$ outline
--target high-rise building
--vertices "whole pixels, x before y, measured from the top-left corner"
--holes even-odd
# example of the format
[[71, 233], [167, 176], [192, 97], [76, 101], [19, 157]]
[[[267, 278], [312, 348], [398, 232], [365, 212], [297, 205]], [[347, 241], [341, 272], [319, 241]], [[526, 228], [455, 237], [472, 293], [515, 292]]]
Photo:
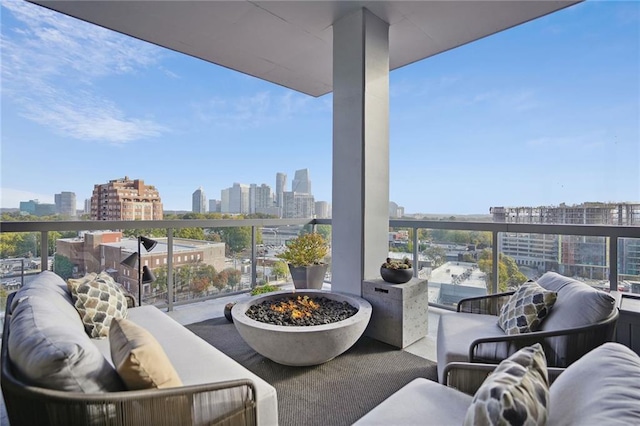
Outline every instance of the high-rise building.
[[296, 193], [303, 194], [312, 194], [311, 187], [311, 182], [309, 179], [309, 173], [308, 169], [296, 170], [294, 178], [292, 182], [292, 186], [291, 191]]
[[59, 194], [55, 194], [54, 196], [57, 213], [63, 216], [72, 217], [76, 217], [76, 194], [73, 192], [62, 192]]
[[390, 203], [389, 201], [389, 217], [392, 218], [402, 218], [404, 215], [404, 207], [400, 206], [396, 203], [391, 201]]
[[276, 205], [282, 209], [283, 203], [283, 194], [286, 189], [286, 185], [287, 175], [284, 173], [276, 173]]
[[207, 201], [205, 193], [202, 187], [200, 187], [195, 191], [193, 192], [192, 197], [192, 213], [199, 213], [203, 214], [207, 212], [206, 203]]
[[209, 201], [209, 212], [213, 212], [211, 213], [217, 212], [221, 212], [221, 200], [211, 199]]
[[319, 219], [330, 218], [331, 216], [331, 212], [330, 205], [328, 202], [324, 201], [316, 201], [315, 204], [315, 217]]
[[[523, 233], [508, 233], [504, 232], [499, 234], [501, 252], [513, 258], [520, 265], [537, 268], [539, 272], [555, 270], [563, 274], [598, 279], [608, 279], [608, 247], [603, 237], [535, 234]], [[601, 225], [640, 226], [640, 204], [626, 203], [584, 203], [579, 205], [568, 206], [564, 204], [557, 206], [527, 207], [492, 207], [490, 211], [494, 222], [513, 223]], [[640, 239], [619, 239], [618, 244], [618, 272], [623, 275], [638, 275], [640, 271], [640, 257], [633, 253], [640, 253]]]
[[84, 208], [83, 213], [89, 215], [91, 212], [91, 200], [90, 198], [84, 200]]
[[394, 202], [390, 201], [389, 204], [389, 217], [392, 218], [397, 218], [398, 216], [398, 204]]
[[38, 216], [48, 216], [57, 214], [56, 204], [42, 203], [38, 203], [40, 204], [36, 204], [36, 210], [35, 215]]
[[163, 207], [158, 190], [153, 185], [145, 185], [143, 180], [131, 180], [126, 176], [122, 179], [111, 180], [107, 183], [94, 185], [91, 201], [91, 220], [163, 220]]
[[[232, 187], [228, 189], [228, 209], [227, 213], [238, 214], [249, 214], [249, 185], [237, 183], [234, 183]], [[223, 189], [222, 199], [223, 203], [225, 200], [224, 191]]]
[[220, 200], [221, 207], [220, 211], [223, 213], [230, 213], [230, 196], [231, 188], [229, 188], [221, 190], [221, 202]]
[[249, 212], [252, 214], [257, 213], [270, 214], [274, 214], [274, 199], [271, 187], [265, 184], [259, 186], [256, 184], [251, 184], [249, 188]]
[[21, 201], [19, 205], [19, 209], [21, 213], [27, 213], [33, 215], [37, 214], [36, 213], [36, 205], [39, 204], [39, 200], [35, 199], [37, 200]]
[[315, 204], [313, 196], [305, 193], [301, 194], [291, 191], [285, 191], [283, 195], [283, 218], [313, 218], [315, 211]]
[[56, 205], [47, 203], [41, 203], [37, 200], [21, 201], [19, 205], [20, 212], [22, 212], [37, 216], [46, 216], [55, 215], [57, 212]]

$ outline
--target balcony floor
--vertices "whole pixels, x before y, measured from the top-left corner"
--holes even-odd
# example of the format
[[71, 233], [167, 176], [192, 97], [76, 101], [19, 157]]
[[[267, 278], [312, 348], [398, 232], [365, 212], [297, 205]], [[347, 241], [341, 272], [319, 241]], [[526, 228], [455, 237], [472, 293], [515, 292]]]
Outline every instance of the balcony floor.
[[[173, 311], [166, 313], [182, 325], [192, 324], [213, 318], [224, 317], [223, 311], [225, 304], [229, 302], [245, 300], [251, 297], [247, 294], [243, 294], [191, 303], [174, 307]], [[436, 360], [436, 350], [437, 330], [439, 318], [442, 313], [447, 311], [441, 309], [430, 307], [428, 319], [429, 326], [427, 336], [404, 349], [404, 350], [413, 354], [435, 362]], [[4, 404], [4, 400], [0, 399], [0, 425], [9, 425]], [[283, 290], [294, 288], [291, 284], [282, 286]], [[331, 285], [324, 284], [323, 290], [331, 290]]]

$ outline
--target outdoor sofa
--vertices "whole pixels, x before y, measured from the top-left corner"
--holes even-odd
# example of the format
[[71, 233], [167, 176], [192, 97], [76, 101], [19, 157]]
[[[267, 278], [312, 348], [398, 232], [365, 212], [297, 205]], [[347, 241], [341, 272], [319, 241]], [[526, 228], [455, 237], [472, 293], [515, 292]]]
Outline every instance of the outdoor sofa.
[[[623, 426], [640, 424], [640, 357], [627, 347], [618, 343], [608, 342], [594, 349], [566, 368], [546, 367], [543, 361], [535, 368], [527, 367], [525, 375], [509, 380], [508, 375], [517, 370], [511, 361], [518, 353], [499, 365], [479, 363], [453, 363], [448, 365], [445, 372], [444, 384], [422, 378], [413, 380], [381, 403], [356, 422], [354, 426], [420, 425], [455, 426], [478, 424], [530, 424], [598, 426], [618, 425]], [[531, 382], [527, 381], [535, 370], [545, 370], [550, 385], [540, 385], [547, 390], [546, 408], [534, 407], [528, 397], [539, 392], [529, 392]], [[512, 423], [499, 422], [504, 419], [501, 415], [509, 409], [510, 402], [515, 400], [520, 408], [518, 414], [524, 414], [531, 423], [520, 423], [511, 418]], [[494, 418], [478, 418], [487, 413], [485, 408]]]
[[578, 280], [549, 271], [535, 281], [546, 292], [555, 293], [555, 301], [550, 308], [543, 311], [546, 315], [535, 329], [517, 334], [507, 334], [498, 323], [503, 305], [507, 304], [515, 291], [463, 299], [458, 303], [457, 312], [442, 313], [439, 320], [437, 338], [437, 365], [439, 382], [443, 383], [445, 367], [451, 362], [475, 362], [497, 364], [522, 348], [539, 342], [544, 350], [548, 367], [566, 367], [594, 348], [613, 339], [618, 316], [618, 311], [615, 298], [607, 293], [596, 289]]
[[[11, 425], [63, 425], [84, 424], [137, 425], [247, 424], [276, 425], [278, 421], [276, 389], [153, 306], [126, 307], [126, 319], [112, 320], [108, 338], [90, 338], [86, 328], [86, 311], [81, 318], [66, 282], [57, 275], [48, 271], [42, 273], [19, 291], [10, 295], [7, 303], [2, 343], [1, 376], [2, 392]], [[133, 349], [123, 359], [135, 355], [140, 362], [135, 368], [146, 369], [135, 380], [157, 383], [159, 388], [131, 390], [129, 372], [114, 368], [110, 342], [117, 328], [134, 331], [117, 351]], [[164, 351], [165, 363], [157, 361], [155, 357]], [[122, 309], [118, 292], [118, 309]], [[96, 289], [85, 283], [83, 288]]]

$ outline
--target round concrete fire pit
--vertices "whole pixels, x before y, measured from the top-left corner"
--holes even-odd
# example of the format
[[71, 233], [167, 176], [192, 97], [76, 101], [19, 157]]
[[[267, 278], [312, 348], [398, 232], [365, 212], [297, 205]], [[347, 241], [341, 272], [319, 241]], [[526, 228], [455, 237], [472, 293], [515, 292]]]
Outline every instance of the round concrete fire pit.
[[[307, 366], [321, 364], [330, 360], [346, 351], [358, 340], [363, 333], [370, 319], [372, 310], [371, 305], [364, 299], [349, 295], [318, 290], [296, 290], [295, 293], [288, 291], [275, 292], [252, 298], [246, 302], [236, 304], [232, 310], [232, 316], [237, 330], [246, 343], [257, 352], [277, 363], [293, 366]], [[284, 296], [296, 296], [322, 297], [338, 301], [345, 301], [359, 310], [356, 314], [344, 320], [324, 325], [302, 326], [282, 326], [265, 323], [251, 319], [245, 313], [250, 306], [266, 301], [283, 297]]]

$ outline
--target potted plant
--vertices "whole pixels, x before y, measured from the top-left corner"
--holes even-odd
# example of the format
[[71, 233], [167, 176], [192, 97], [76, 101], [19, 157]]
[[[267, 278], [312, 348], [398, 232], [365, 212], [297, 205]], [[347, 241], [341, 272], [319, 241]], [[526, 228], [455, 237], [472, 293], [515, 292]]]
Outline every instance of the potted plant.
[[250, 293], [252, 297], [253, 296], [254, 296], [270, 292], [278, 291], [281, 289], [277, 286], [268, 284], [263, 284], [265, 285], [260, 285], [253, 288]]
[[321, 289], [328, 266], [328, 264], [323, 261], [328, 253], [328, 245], [323, 236], [317, 233], [306, 233], [298, 236], [288, 242], [285, 251], [275, 256], [288, 262], [289, 269], [296, 289]]
[[401, 260], [387, 258], [385, 262], [381, 265], [380, 272], [384, 281], [396, 284], [402, 284], [408, 282], [413, 276], [412, 262], [406, 257]]
[[[267, 284], [257, 286], [250, 291], [251, 296], [254, 296], [266, 293], [281, 290], [278, 286]], [[225, 317], [229, 322], [233, 322], [233, 318], [231, 312], [234, 305], [238, 302], [230, 302], [225, 304], [223, 312]]]

